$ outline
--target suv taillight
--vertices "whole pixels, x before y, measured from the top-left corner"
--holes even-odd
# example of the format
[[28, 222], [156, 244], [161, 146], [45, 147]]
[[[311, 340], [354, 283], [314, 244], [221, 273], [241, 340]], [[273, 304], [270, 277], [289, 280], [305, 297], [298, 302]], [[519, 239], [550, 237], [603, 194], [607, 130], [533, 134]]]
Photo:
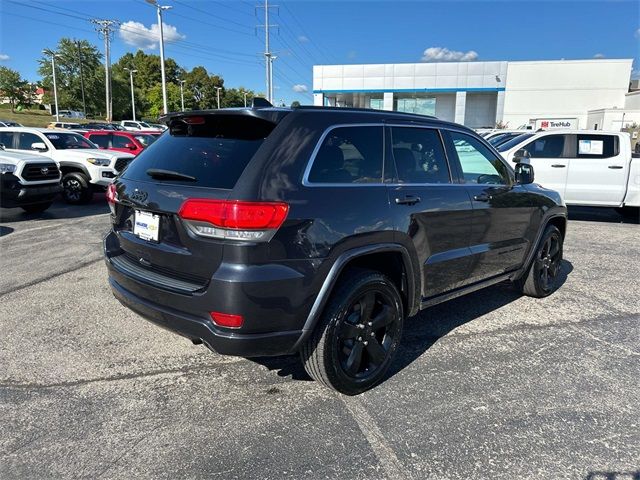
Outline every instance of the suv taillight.
[[117, 201], [117, 193], [115, 184], [112, 183], [108, 185], [106, 193], [106, 198], [109, 205], [112, 213], [115, 213], [115, 205]]
[[184, 202], [178, 213], [179, 217], [184, 220], [189, 229], [197, 235], [205, 237], [257, 241], [269, 241], [287, 217], [289, 205], [282, 202], [254, 202], [231, 200], [189, 199]]

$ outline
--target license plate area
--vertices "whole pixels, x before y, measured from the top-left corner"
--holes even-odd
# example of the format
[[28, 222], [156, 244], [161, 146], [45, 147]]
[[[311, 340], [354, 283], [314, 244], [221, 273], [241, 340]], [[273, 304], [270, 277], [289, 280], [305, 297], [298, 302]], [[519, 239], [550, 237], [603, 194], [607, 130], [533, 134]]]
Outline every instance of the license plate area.
[[133, 233], [138, 237], [145, 240], [155, 242], [159, 242], [160, 219], [160, 215], [153, 214], [153, 213], [140, 210], [134, 210], [134, 226]]

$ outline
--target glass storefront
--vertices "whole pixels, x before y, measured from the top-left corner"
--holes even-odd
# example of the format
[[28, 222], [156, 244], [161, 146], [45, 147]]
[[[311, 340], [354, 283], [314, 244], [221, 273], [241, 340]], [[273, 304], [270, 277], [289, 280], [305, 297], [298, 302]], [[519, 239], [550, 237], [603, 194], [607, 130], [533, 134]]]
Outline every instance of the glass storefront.
[[394, 110], [402, 112], [413, 113], [435, 116], [436, 108], [436, 98], [432, 97], [428, 97], [424, 98], [397, 98]]

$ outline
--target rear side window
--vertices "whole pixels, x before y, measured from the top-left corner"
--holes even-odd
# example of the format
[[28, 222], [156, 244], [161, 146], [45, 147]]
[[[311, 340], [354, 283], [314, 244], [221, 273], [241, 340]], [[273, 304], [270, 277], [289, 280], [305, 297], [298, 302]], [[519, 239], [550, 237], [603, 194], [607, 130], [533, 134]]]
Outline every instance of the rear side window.
[[618, 137], [610, 135], [577, 135], [577, 158], [610, 158], [618, 155], [619, 153]]
[[332, 129], [326, 136], [314, 159], [313, 164], [308, 176], [308, 181], [312, 183], [335, 183], [342, 184], [365, 183], [381, 183], [383, 167], [383, 126], [354, 126], [352, 127], [340, 127]]
[[448, 166], [440, 137], [437, 131], [433, 129], [421, 128], [392, 127], [392, 150], [399, 182], [404, 183], [450, 183], [450, 176]]
[[89, 138], [90, 140], [101, 148], [105, 148], [103, 149], [109, 148], [109, 135], [90, 135]]
[[529, 153], [532, 158], [562, 158], [564, 152], [566, 135], [546, 135], [535, 140], [524, 147]]
[[[207, 115], [200, 117], [186, 117], [192, 119], [190, 125], [178, 119], [172, 121], [169, 131], [160, 137], [135, 158], [123, 174], [125, 178], [136, 180], [199, 186], [213, 188], [232, 189], [264, 140], [272, 131], [276, 125], [265, 120], [237, 115]], [[182, 180], [177, 177], [153, 178], [146, 172], [150, 169], [164, 170], [195, 178], [195, 180]]]

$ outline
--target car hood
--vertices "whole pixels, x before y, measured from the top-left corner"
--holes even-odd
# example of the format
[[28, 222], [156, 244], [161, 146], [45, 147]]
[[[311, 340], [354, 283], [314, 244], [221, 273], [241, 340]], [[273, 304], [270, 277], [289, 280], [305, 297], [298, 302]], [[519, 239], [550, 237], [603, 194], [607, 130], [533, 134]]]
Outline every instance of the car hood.
[[111, 151], [99, 149], [62, 149], [55, 151], [56, 157], [60, 159], [64, 157], [67, 158], [73, 158], [84, 159], [92, 157], [93, 158], [103, 158], [111, 160], [117, 158], [134, 158], [134, 155], [127, 153]]
[[6, 163], [16, 164], [22, 161], [36, 162], [47, 163], [51, 163], [51, 159], [42, 155], [26, 153], [14, 152], [9, 152], [0, 150], [0, 161]]

